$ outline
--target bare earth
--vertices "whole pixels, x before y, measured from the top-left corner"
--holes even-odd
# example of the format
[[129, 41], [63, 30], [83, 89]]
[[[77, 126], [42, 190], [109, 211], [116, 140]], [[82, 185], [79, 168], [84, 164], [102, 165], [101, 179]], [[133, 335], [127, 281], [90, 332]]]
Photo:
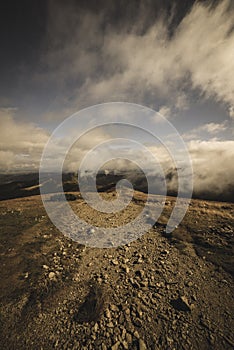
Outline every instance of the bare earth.
[[[0, 317], [1, 334], [0, 339], [0, 348], [5, 350], [36, 349], [109, 349], [113, 350], [122, 349], [179, 349], [205, 349], [234, 349], [233, 328], [233, 250], [234, 204], [193, 200], [183, 221], [170, 237], [165, 235], [165, 226], [175, 200], [172, 196], [167, 199], [165, 209], [157, 224], [146, 234], [136, 241], [122, 247], [103, 249], [85, 247], [64, 237], [48, 219], [39, 196], [0, 201], [0, 218], [1, 222], [0, 249], [1, 258]], [[114, 227], [133, 218], [141, 211], [144, 204], [144, 195], [138, 192], [122, 217], [114, 214], [108, 216], [98, 215], [79, 198], [69, 203], [78, 214], [95, 225]], [[114, 192], [102, 194], [107, 200], [113, 198]]]

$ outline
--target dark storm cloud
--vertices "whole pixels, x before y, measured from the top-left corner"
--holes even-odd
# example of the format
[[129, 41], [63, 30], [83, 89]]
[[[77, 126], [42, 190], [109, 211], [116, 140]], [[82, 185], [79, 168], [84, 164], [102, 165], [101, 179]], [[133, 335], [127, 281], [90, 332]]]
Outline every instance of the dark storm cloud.
[[[22, 93], [25, 94], [25, 88], [24, 90], [23, 85], [32, 72], [34, 66], [35, 68], [40, 52], [42, 43], [45, 37], [45, 30], [47, 18], [46, 0], [37, 0], [33, 1], [25, 0], [20, 1], [0, 1], [0, 49], [1, 53], [0, 58], [0, 74], [1, 78], [0, 85], [0, 107], [6, 107], [10, 105], [12, 99], [20, 99], [22, 96], [18, 88], [22, 88]], [[23, 80], [22, 85], [21, 84], [21, 79]]]

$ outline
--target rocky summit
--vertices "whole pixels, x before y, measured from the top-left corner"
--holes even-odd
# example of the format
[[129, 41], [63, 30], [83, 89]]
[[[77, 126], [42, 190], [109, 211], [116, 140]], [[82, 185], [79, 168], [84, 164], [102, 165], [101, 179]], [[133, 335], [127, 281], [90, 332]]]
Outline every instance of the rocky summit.
[[[0, 201], [1, 233], [0, 237], [1, 257], [1, 287], [0, 291], [1, 305], [1, 327], [0, 348], [5, 350], [22, 349], [48, 350], [50, 349], [147, 350], [175, 349], [182, 350], [234, 349], [233, 327], [233, 222], [234, 204], [192, 200], [187, 213], [181, 224], [169, 235], [165, 233], [165, 226], [175, 201], [173, 197], [167, 197], [164, 210], [157, 223], [143, 236], [126, 245], [109, 248], [93, 248], [84, 246], [65, 237], [55, 228], [46, 215], [40, 196]], [[119, 214], [110, 214], [109, 218], [101, 215], [95, 215], [95, 211], [87, 206], [78, 195], [69, 203], [74, 211], [97, 226], [117, 227], [120, 222]], [[130, 203], [124, 216], [126, 220], [137, 215], [144, 203], [144, 194], [135, 193], [135, 200]], [[112, 192], [103, 194], [108, 200], [114, 196]]]

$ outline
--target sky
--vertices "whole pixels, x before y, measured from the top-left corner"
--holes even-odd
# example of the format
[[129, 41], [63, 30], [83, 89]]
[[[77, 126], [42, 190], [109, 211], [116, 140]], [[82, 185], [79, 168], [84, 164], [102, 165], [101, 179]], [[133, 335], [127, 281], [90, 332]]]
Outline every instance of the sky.
[[[212, 189], [221, 192], [233, 186], [234, 172], [233, 158], [234, 154], [233, 128], [234, 114], [234, 29], [234, 4], [233, 0], [207, 1], [134, 0], [126, 1], [99, 1], [24, 0], [20, 1], [2, 1], [0, 7], [0, 123], [0, 172], [34, 171], [38, 169], [43, 148], [53, 130], [69, 116], [78, 111], [96, 104], [119, 101], [140, 104], [153, 109], [163, 115], [178, 131], [186, 143], [193, 162], [196, 188], [202, 190]], [[97, 130], [93, 139], [99, 142], [107, 137], [108, 130]], [[90, 148], [90, 142], [84, 139], [75, 154]]]

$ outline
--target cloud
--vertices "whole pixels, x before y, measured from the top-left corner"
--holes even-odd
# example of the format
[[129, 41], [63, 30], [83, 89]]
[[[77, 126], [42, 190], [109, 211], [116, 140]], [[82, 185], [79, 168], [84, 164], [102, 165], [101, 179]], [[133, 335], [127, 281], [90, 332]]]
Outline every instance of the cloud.
[[161, 106], [158, 112], [160, 114], [166, 118], [169, 118], [171, 114], [171, 108], [166, 106]]
[[232, 10], [228, 11], [228, 6], [231, 2], [226, 0], [220, 2], [218, 6], [214, 7], [209, 6], [197, 2], [193, 7], [191, 11], [183, 20], [177, 30], [173, 44], [173, 46], [179, 56], [179, 60], [185, 69], [190, 73], [190, 77], [193, 88], [198, 88], [208, 97], [215, 97], [218, 101], [222, 101], [232, 105], [234, 98], [234, 85], [230, 73], [234, 67], [234, 63], [232, 58], [234, 53], [234, 39], [233, 24], [234, 14]]
[[183, 137], [185, 140], [198, 139], [202, 136], [200, 135], [205, 135], [212, 136], [217, 135], [224, 132], [228, 129], [228, 122], [226, 119], [224, 122], [220, 123], [206, 123], [195, 128], [184, 134], [183, 133]]
[[234, 107], [232, 106], [230, 106], [229, 109], [229, 114], [231, 118], [234, 118]]
[[[79, 108], [102, 102], [121, 100], [146, 104], [153, 106], [157, 105], [157, 101], [166, 101], [167, 107], [179, 110], [188, 109], [190, 94], [198, 91], [204, 98], [213, 99], [226, 105], [232, 117], [232, 107], [234, 103], [234, 82], [231, 74], [234, 70], [234, 36], [233, 27], [234, 13], [230, 0], [224, 0], [212, 7], [209, 2], [196, 2], [175, 29], [173, 33], [169, 30], [173, 15], [169, 18], [163, 15], [159, 16], [156, 21], [147, 26], [139, 20], [136, 25], [131, 19], [120, 28], [107, 23], [107, 14], [104, 10], [97, 14], [92, 11], [78, 13], [70, 6], [61, 5], [57, 6], [51, 4], [48, 28], [48, 49], [43, 55], [42, 60], [45, 70], [33, 78], [45, 85], [52, 82], [59, 89], [58, 96], [55, 100], [55, 104], [61, 102], [60, 95], [67, 94], [68, 98], [63, 100], [64, 106], [71, 105], [75, 108]], [[142, 17], [147, 18], [146, 6], [142, 6]]]
[[[196, 140], [189, 141], [187, 144], [191, 159], [193, 168], [193, 186], [194, 190], [193, 193], [195, 197], [214, 200], [220, 200], [233, 201], [234, 177], [234, 165], [233, 161], [234, 157], [234, 141], [221, 141], [213, 139], [208, 141]], [[152, 151], [156, 153], [160, 160], [165, 172], [167, 181], [167, 188], [172, 193], [176, 193], [178, 186], [178, 175], [175, 166], [162, 148], [152, 148]], [[186, 169], [182, 169], [182, 176], [186, 174]]]
[[14, 120], [14, 114], [15, 110], [9, 109], [0, 109], [1, 128], [0, 129], [0, 167], [1, 171], [13, 171], [38, 170], [42, 149], [43, 151], [44, 146], [48, 139], [48, 132], [30, 123], [22, 122], [18, 122]]
[[216, 134], [226, 130], [227, 128], [227, 123], [225, 122], [221, 123], [209, 123], [205, 124], [199, 128], [201, 129], [199, 130], [202, 130], [208, 132], [210, 134]]
[[189, 150], [192, 159], [194, 171], [194, 193], [200, 196], [204, 193], [204, 197], [213, 196], [213, 199], [217, 198], [221, 199], [224, 198], [233, 200], [233, 195], [232, 191], [234, 186], [234, 165], [233, 161], [234, 157], [234, 141], [201, 141], [198, 140], [189, 142]]

